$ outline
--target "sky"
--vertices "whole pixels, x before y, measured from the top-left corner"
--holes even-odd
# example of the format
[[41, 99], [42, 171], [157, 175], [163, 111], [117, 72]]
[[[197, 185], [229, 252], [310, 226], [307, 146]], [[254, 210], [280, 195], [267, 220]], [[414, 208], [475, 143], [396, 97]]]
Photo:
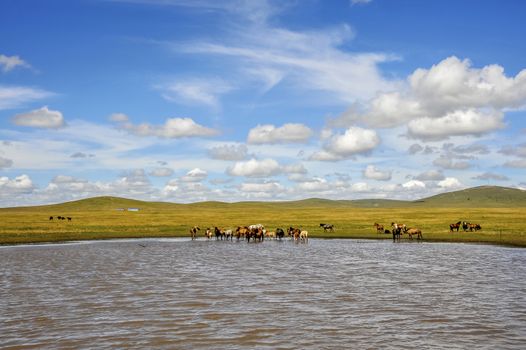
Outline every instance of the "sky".
[[377, 198], [413, 200], [445, 192], [483, 185], [495, 185], [526, 189], [526, 28], [523, 17], [526, 7], [524, 1], [294, 0], [273, 1], [239, 0], [81, 0], [71, 1], [5, 0], [0, 3], [0, 207], [55, 203], [106, 195], [153, 201], [188, 202], [215, 200], [228, 202], [251, 200], [276, 201], [310, 198], [346, 199]]

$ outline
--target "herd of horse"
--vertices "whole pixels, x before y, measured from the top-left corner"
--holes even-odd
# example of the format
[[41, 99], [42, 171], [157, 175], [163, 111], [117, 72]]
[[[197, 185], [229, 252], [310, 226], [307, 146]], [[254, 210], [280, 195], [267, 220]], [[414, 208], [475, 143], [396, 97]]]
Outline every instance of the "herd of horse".
[[416, 236], [417, 240], [421, 240], [423, 238], [421, 229], [415, 228], [408, 228], [406, 224], [391, 222], [391, 230], [385, 229], [383, 225], [376, 223], [373, 224], [373, 228], [374, 227], [378, 233], [392, 234], [393, 238], [393, 241], [399, 241], [402, 235], [406, 233], [408, 237], [411, 241], [413, 238], [413, 236]]
[[[260, 242], [271, 239], [282, 240], [285, 236], [285, 231], [281, 228], [277, 228], [273, 231], [268, 230], [261, 224], [253, 224], [255, 225], [243, 226], [239, 226], [235, 229], [223, 229], [216, 226], [212, 228], [206, 228], [204, 231], [204, 237], [210, 239], [215, 236], [216, 240], [233, 240], [235, 237], [237, 241], [241, 240]], [[289, 227], [286, 232], [287, 234], [292, 240], [300, 242], [308, 242], [308, 231], [299, 228]], [[192, 240], [197, 239], [200, 229], [197, 225], [190, 229], [190, 235]], [[335, 230], [333, 226], [331, 230]]]
[[459, 222], [450, 224], [450, 232], [452, 232], [456, 230], [458, 233], [461, 226], [464, 232], [469, 231], [471, 232], [480, 230], [482, 229], [480, 225], [481, 224], [475, 224], [464, 221], [457, 221]]
[[[57, 217], [56, 216], [57, 220], [66, 220], [67, 218], [67, 221], [72, 221], [72, 217], [68, 217], [58, 216]], [[50, 216], [49, 219], [51, 221], [55, 218], [52, 216]]]

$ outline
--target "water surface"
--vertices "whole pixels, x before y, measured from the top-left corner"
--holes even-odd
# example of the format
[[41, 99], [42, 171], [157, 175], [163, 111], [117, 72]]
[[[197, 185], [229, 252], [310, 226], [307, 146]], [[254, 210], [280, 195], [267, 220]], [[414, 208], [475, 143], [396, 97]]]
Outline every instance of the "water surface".
[[174, 239], [87, 242], [67, 244], [0, 247], [0, 347], [8, 349], [37, 348], [88, 348], [99, 349], [122, 348], [197, 349], [386, 349], [393, 348], [416, 349], [525, 349], [526, 343], [526, 250], [486, 245], [426, 243], [393, 243], [388, 241], [344, 240], [310, 240], [308, 244], [296, 244], [289, 241], [256, 243]]

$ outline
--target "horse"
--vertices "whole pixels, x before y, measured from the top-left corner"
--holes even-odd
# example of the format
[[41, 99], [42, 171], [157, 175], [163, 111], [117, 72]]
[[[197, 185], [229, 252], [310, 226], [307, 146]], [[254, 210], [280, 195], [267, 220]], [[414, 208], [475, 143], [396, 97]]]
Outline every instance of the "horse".
[[213, 234], [211, 229], [210, 228], [206, 228], [205, 232], [204, 233], [204, 234], [207, 239], [211, 239], [211, 238]]
[[334, 232], [334, 225], [330, 224], [328, 224], [320, 223], [320, 227], [322, 227], [326, 233], [328, 231], [330, 232]]
[[374, 223], [373, 226], [374, 227], [376, 228], [378, 234], [379, 233], [383, 233], [384, 231], [384, 226], [377, 223]]
[[280, 240], [284, 237], [285, 233], [282, 228], [276, 228], [276, 238]]
[[288, 235], [292, 238], [291, 239], [295, 241], [299, 239], [301, 231], [301, 230], [297, 228], [289, 227], [288, 231]]
[[407, 231], [409, 238], [410, 239], [412, 240], [412, 236], [415, 235], [417, 236], [417, 240], [421, 240], [422, 238], [422, 233], [420, 229], [414, 228], [409, 228]]
[[245, 238], [248, 234], [249, 236], [249, 231], [248, 227], [244, 226], [238, 226], [235, 231], [237, 240], [239, 241], [241, 237]]
[[232, 242], [233, 238], [233, 231], [234, 230], [228, 229], [224, 231], [225, 239], [228, 240], [230, 239]]
[[466, 232], [468, 230], [470, 223], [469, 223], [465, 221], [463, 222], [462, 223], [462, 227], [464, 232]]
[[214, 227], [214, 231], [216, 238], [216, 240], [220, 240], [219, 239], [223, 240], [224, 235], [225, 235], [223, 230], [219, 229], [216, 225], [216, 227]]
[[67, 217], [68, 222], [69, 221], [72, 221], [72, 218], [71, 217]]
[[461, 225], [461, 221], [460, 221], [456, 223], [454, 223], [449, 225], [450, 229], [450, 233], [451, 232], [456, 229], [457, 233], [458, 232]]
[[300, 230], [300, 234], [299, 237], [300, 241], [307, 242], [308, 240], [308, 231], [304, 230], [302, 230], [301, 232]]
[[191, 239], [193, 240], [197, 238], [197, 231], [201, 230], [200, 229], [198, 226], [195, 226], [190, 229], [190, 231]]
[[50, 215], [49, 220], [53, 220], [53, 216], [51, 216]]
[[469, 229], [470, 232], [475, 231], [477, 231], [481, 229], [481, 226], [478, 224], [473, 224], [469, 223], [468, 225]]
[[[249, 228], [249, 229], [245, 236], [246, 236], [247, 242], [250, 242], [250, 239], [253, 238], [255, 242], [256, 239], [260, 241], [260, 243], [263, 239], [263, 237], [264, 235], [262, 226], [258, 227], [257, 225], [251, 225]], [[253, 228], [250, 229], [250, 227], [251, 227]]]
[[394, 223], [392, 223], [392, 230], [393, 242], [398, 241], [400, 240], [402, 232], [402, 226], [398, 224]]
[[394, 228], [392, 229], [396, 229], [400, 228], [400, 235], [407, 232], [407, 226], [405, 224], [397, 223], [392, 222], [391, 225]]
[[265, 234], [265, 238], [268, 239], [276, 239], [276, 232], [274, 231], [266, 231]]

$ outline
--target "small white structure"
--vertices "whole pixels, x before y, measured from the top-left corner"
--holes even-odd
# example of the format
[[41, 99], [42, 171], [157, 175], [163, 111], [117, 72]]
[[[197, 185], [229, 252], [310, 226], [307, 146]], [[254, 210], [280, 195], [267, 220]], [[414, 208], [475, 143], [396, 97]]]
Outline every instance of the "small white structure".
[[127, 208], [128, 211], [137, 212], [141, 209], [138, 208]]

